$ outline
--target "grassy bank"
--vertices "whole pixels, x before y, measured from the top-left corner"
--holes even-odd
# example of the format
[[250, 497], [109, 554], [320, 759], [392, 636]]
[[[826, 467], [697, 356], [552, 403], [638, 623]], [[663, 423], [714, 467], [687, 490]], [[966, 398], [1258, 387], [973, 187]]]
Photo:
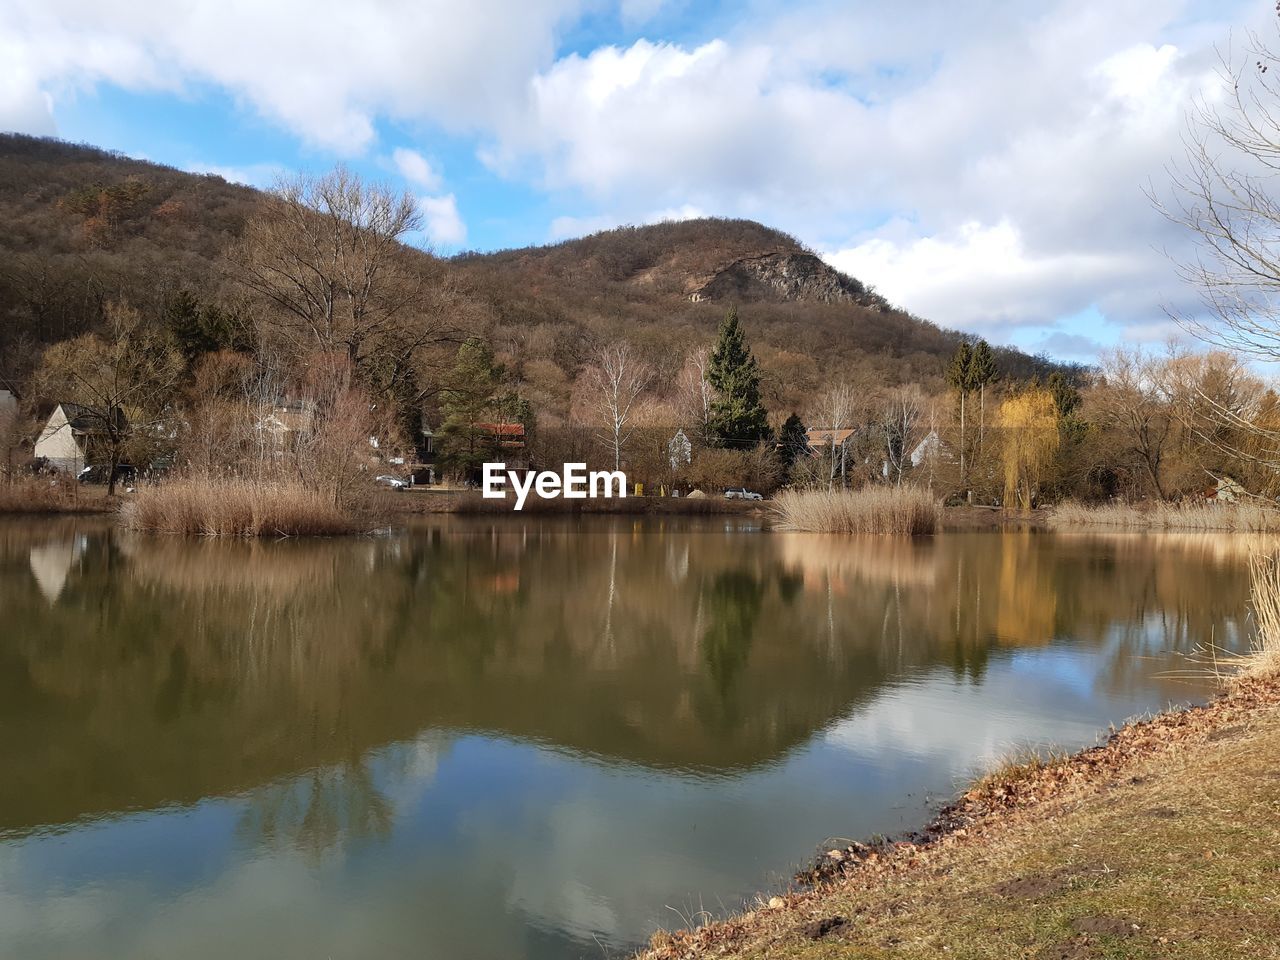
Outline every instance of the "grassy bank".
[[786, 491], [778, 495], [772, 506], [780, 529], [823, 533], [912, 535], [931, 534], [939, 528], [942, 514], [940, 504], [929, 492], [919, 488], [867, 486], [856, 490], [821, 490]]
[[351, 533], [357, 528], [354, 520], [321, 494], [299, 484], [286, 481], [253, 482], [237, 479], [173, 480], [156, 486], [141, 487], [120, 509], [120, 522], [125, 529], [136, 532], [218, 537], [300, 536], [324, 536]]
[[1248, 958], [1280, 955], [1280, 898], [1274, 896], [1280, 861], [1280, 684], [1253, 678], [1237, 682], [1209, 706], [1174, 712], [1121, 728], [1103, 745], [1070, 757], [1002, 771], [976, 784], [920, 835], [907, 842], [835, 849], [811, 875], [814, 886], [770, 899], [753, 912], [691, 932], [656, 935], [646, 960], [717, 957], [823, 960], [839, 957], [1041, 957]]
[[1093, 506], [1075, 503], [1065, 503], [1049, 509], [1047, 521], [1051, 528], [1062, 530], [1095, 527], [1117, 529], [1171, 531], [1280, 532], [1280, 509], [1256, 502], [1233, 503], [1171, 504], [1161, 503], [1145, 505], [1112, 504]]

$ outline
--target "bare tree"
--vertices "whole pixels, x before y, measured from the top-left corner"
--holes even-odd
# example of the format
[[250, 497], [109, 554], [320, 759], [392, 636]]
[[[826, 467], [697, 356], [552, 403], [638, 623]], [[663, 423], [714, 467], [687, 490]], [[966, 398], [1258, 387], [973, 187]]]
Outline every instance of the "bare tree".
[[899, 387], [891, 391], [882, 407], [880, 424], [883, 437], [886, 467], [886, 478], [901, 486], [907, 469], [911, 464], [911, 455], [923, 439], [924, 415], [924, 400], [918, 386]]
[[[1199, 102], [1190, 114], [1183, 159], [1172, 171], [1174, 194], [1168, 202], [1153, 195], [1152, 200], [1169, 219], [1191, 231], [1197, 253], [1178, 263], [1180, 275], [1200, 291], [1201, 309], [1171, 312], [1175, 320], [1206, 343], [1267, 364], [1280, 360], [1280, 194], [1277, 188], [1280, 158], [1280, 54], [1260, 35], [1250, 32], [1241, 56], [1229, 50], [1220, 56], [1219, 78], [1225, 97]], [[1278, 484], [1272, 479], [1280, 468], [1280, 421], [1273, 398], [1245, 382], [1245, 372], [1237, 366], [1183, 383], [1182, 396], [1172, 395], [1176, 410], [1194, 434], [1255, 473], [1256, 488], [1274, 494]]]
[[169, 401], [182, 370], [181, 357], [132, 309], [115, 303], [108, 308], [106, 337], [91, 333], [53, 345], [46, 351], [37, 374], [38, 393], [78, 407], [78, 417], [87, 424], [91, 437], [105, 452], [108, 471], [108, 493], [114, 495], [116, 472], [128, 443], [147, 445], [147, 441], [170, 431]]
[[605, 426], [599, 437], [612, 450], [615, 470], [621, 469], [622, 452], [631, 435], [633, 419], [638, 401], [653, 379], [653, 369], [637, 356], [625, 342], [617, 342], [601, 348], [587, 374], [594, 396], [594, 401]]
[[712, 407], [716, 397], [716, 390], [707, 379], [706, 375], [710, 360], [710, 349], [704, 345], [692, 349], [687, 353], [677, 381], [680, 411], [691, 423], [696, 425], [698, 439], [704, 443], [708, 442]]
[[1280, 293], [1280, 198], [1276, 194], [1276, 174], [1280, 172], [1280, 71], [1274, 70], [1280, 59], [1258, 35], [1251, 35], [1243, 57], [1236, 58], [1229, 52], [1222, 55], [1219, 77], [1225, 96], [1220, 102], [1201, 101], [1190, 114], [1183, 161], [1171, 171], [1175, 194], [1169, 202], [1153, 195], [1153, 203], [1173, 221], [1190, 229], [1197, 242], [1197, 255], [1178, 264], [1181, 275], [1201, 291], [1203, 311], [1175, 313], [1175, 319], [1207, 341], [1263, 360], [1280, 360], [1280, 325], [1277, 321], [1276, 298]]
[[341, 166], [322, 176], [301, 176], [281, 180], [246, 226], [244, 237], [228, 254], [232, 277], [259, 300], [264, 332], [286, 343], [295, 357], [315, 352], [344, 354], [363, 379], [388, 394], [415, 404], [430, 392], [429, 375], [442, 362], [435, 349], [452, 338], [456, 293], [433, 259], [407, 249], [403, 242], [422, 226], [422, 217], [411, 194], [365, 182]]
[[830, 487], [838, 475], [843, 485], [847, 477], [848, 466], [847, 461], [849, 443], [840, 437], [842, 433], [854, 429], [857, 404], [853, 388], [848, 383], [840, 383], [830, 387], [820, 396], [812, 414], [818, 425], [818, 429], [829, 431], [824, 459], [827, 465], [827, 482]]
[[1120, 455], [1132, 461], [1146, 478], [1157, 498], [1165, 500], [1164, 461], [1176, 422], [1160, 390], [1154, 360], [1138, 351], [1126, 351], [1121, 349], [1103, 357], [1094, 386], [1088, 397], [1091, 418], [1113, 432], [1121, 444]]

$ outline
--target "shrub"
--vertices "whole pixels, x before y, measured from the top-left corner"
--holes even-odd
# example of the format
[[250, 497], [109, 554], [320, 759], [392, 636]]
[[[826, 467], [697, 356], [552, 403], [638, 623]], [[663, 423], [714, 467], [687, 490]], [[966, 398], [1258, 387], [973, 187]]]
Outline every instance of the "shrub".
[[856, 490], [823, 490], [785, 491], [772, 504], [780, 529], [832, 533], [914, 535], [935, 533], [940, 523], [941, 508], [936, 498], [926, 490], [915, 487], [866, 486]]

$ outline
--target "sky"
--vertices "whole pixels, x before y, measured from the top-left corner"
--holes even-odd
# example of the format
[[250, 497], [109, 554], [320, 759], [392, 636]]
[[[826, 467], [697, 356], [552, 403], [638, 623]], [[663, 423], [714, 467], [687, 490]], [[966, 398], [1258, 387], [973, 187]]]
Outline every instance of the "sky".
[[1235, 60], [1250, 29], [1275, 34], [1276, 9], [1272, 1], [1125, 0], [914, 2], [703, 0], [368, 0], [0, 0], [0, 129], [50, 135], [263, 187], [282, 174], [323, 171], [338, 163], [414, 192], [426, 222], [418, 242], [443, 254], [546, 243], [614, 226], [709, 215], [752, 218], [789, 232], [837, 266], [921, 317], [1031, 351], [1085, 363], [1120, 343], [1161, 344], [1180, 331], [1167, 317], [1191, 301], [1170, 262], [1186, 255], [1188, 238], [1153, 207], [1179, 158], [1188, 107], [1223, 97], [1219, 56]]

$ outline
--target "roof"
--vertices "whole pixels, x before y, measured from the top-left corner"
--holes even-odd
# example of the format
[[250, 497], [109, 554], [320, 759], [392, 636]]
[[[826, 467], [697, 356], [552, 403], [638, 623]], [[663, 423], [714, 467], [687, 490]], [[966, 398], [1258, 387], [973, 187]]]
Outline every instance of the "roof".
[[[73, 432], [90, 433], [99, 431], [104, 424], [104, 417], [89, 407], [69, 402], [61, 402], [56, 405], [61, 408]], [[117, 407], [112, 411], [117, 426], [122, 427], [127, 426], [128, 420], [123, 410]]]
[[479, 430], [501, 436], [524, 437], [526, 432], [523, 423], [508, 423], [476, 422], [472, 426]]
[[813, 447], [825, 446], [831, 443], [844, 444], [856, 434], [856, 428], [831, 429], [827, 428], [811, 428], [806, 431], [807, 442]]

